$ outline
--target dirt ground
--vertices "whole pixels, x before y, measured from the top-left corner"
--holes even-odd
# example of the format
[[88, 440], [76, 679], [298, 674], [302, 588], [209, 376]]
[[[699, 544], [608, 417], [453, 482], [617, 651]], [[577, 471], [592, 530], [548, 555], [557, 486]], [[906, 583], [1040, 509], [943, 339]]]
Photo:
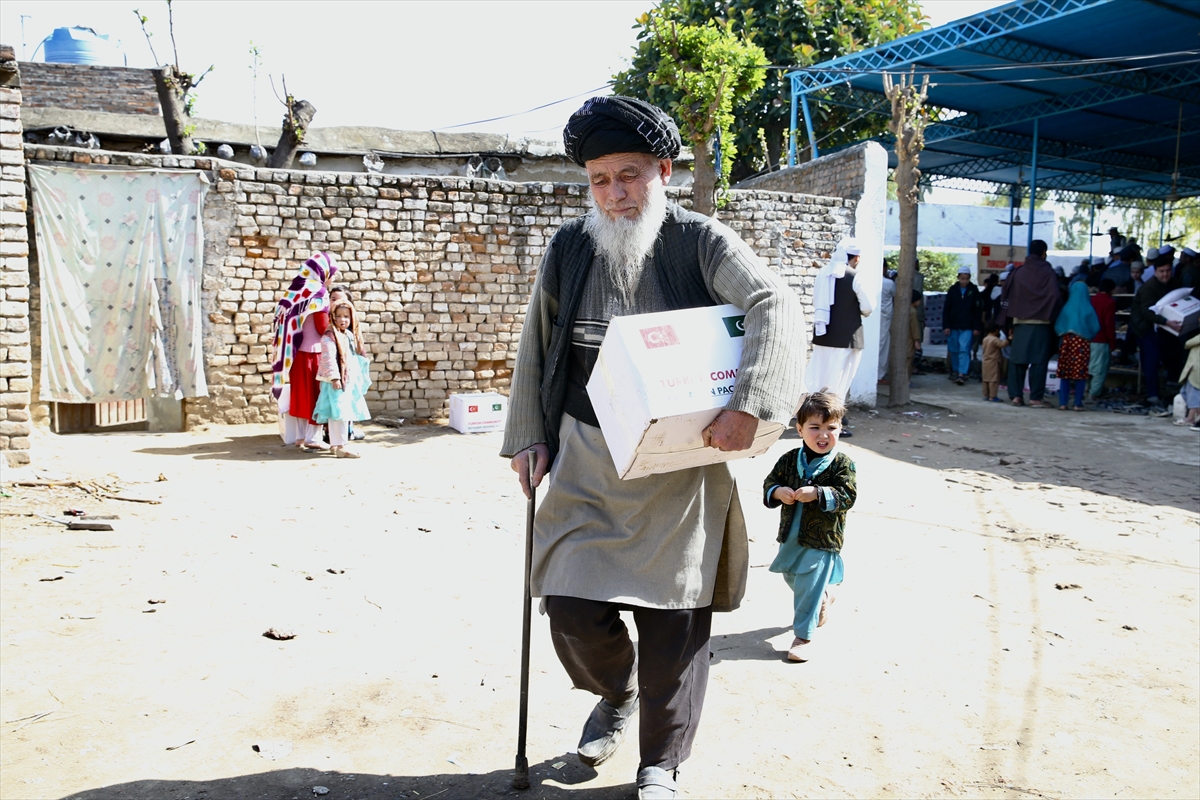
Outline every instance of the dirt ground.
[[[81, 488], [4, 486], [0, 540], [0, 792], [2, 798], [443, 798], [516, 796], [590, 799], [630, 797], [637, 764], [636, 736], [596, 772], [571, 755], [593, 698], [571, 688], [551, 649], [544, 617], [534, 618], [529, 742], [532, 788], [521, 794], [509, 788], [516, 746], [524, 503], [494, 434], [464, 436], [440, 425], [395, 429], [370, 426], [358, 462], [282, 450], [273, 428], [250, 425], [181, 434], [38, 435], [33, 468], [4, 471], [4, 481], [92, 480]], [[742, 610], [716, 616], [709, 695], [693, 755], [679, 773], [683, 797], [1197, 797], [1200, 789], [1200, 435], [1160, 419], [985, 405], [975, 384], [956, 388], [940, 376], [918, 377], [910, 413], [857, 411], [846, 449], [858, 463], [860, 495], [847, 525], [846, 584], [808, 664], [783, 661], [790, 638], [790, 595], [781, 578], [768, 572], [777, 517], [757, 500], [763, 474], [796, 437], [783, 438], [768, 455], [735, 464], [753, 535], [749, 592]], [[112, 531], [68, 531], [56, 518], [69, 509], [116, 516]], [[263, 637], [270, 627], [296, 635], [285, 642]], [[110, 492], [159, 504], [105, 498]]]

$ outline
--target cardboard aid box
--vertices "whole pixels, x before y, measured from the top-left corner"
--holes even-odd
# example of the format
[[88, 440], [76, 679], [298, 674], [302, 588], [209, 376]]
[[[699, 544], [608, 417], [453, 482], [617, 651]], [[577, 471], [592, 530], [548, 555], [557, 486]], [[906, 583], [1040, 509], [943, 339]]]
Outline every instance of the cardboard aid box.
[[1159, 325], [1158, 327], [1174, 335], [1179, 336], [1189, 333], [1200, 326], [1200, 300], [1191, 294], [1191, 289], [1187, 287], [1171, 291], [1156, 304], [1152, 308], [1169, 321], [1177, 321], [1181, 323], [1181, 329], [1178, 333], [1167, 325]]
[[497, 393], [477, 393], [475, 394], [450, 394], [450, 426], [462, 433], [472, 433], [504, 430], [507, 406], [507, 397]]
[[[1058, 393], [1061, 383], [1057, 374], [1058, 364], [1057, 357], [1050, 359], [1047, 368], [1046, 385], [1045, 389], [1047, 394]], [[1026, 393], [1030, 392], [1030, 387], [1029, 380], [1030, 374], [1028, 371], [1025, 376], [1024, 389]]]
[[760, 421], [753, 446], [746, 451], [724, 452], [703, 445], [702, 432], [723, 409], [732, 393], [742, 355], [744, 313], [734, 305], [717, 306], [612, 318], [610, 322], [587, 387], [588, 393], [620, 478], [630, 479], [757, 455], [767, 451], [783, 431], [784, 425]]

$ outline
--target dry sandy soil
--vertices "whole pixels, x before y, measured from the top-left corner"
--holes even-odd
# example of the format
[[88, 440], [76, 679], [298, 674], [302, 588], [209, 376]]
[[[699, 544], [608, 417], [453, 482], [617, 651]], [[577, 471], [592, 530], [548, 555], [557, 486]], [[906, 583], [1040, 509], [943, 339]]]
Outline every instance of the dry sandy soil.
[[[164, 435], [38, 436], [35, 469], [5, 471], [3, 480], [94, 479], [102, 488], [4, 486], [0, 542], [0, 795], [4, 798], [311, 798], [392, 798], [528, 797], [597, 799], [630, 797], [638, 759], [634, 740], [597, 771], [580, 766], [571, 753], [592, 698], [571, 688], [550, 647], [544, 618], [534, 615], [529, 742], [533, 787], [521, 794], [510, 788], [516, 736], [524, 501], [499, 450], [499, 434], [464, 436], [441, 427], [371, 428], [358, 462], [286, 452], [271, 428], [258, 426]], [[683, 797], [1195, 797], [1200, 795], [1200, 436], [1162, 420], [983, 404], [976, 385], [958, 389], [932, 375], [917, 379], [915, 414], [858, 412], [846, 448], [859, 465], [860, 494], [846, 536], [847, 583], [807, 665], [782, 661], [790, 637], [790, 594], [768, 570], [777, 518], [756, 499], [763, 474], [795, 438], [782, 439], [768, 456], [736, 463], [754, 536], [748, 596], [742, 610], [716, 617], [709, 696], [695, 751], [680, 773]], [[117, 517], [110, 532], [74, 532], [49, 519], [73, 508]], [[269, 627], [295, 633], [287, 642], [263, 637]], [[101, 498], [107, 489], [157, 505]]]

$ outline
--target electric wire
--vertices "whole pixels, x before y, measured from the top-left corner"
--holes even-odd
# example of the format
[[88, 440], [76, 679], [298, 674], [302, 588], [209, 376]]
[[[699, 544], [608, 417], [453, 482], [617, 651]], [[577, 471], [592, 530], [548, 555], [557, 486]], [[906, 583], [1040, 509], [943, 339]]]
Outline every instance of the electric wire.
[[615, 84], [612, 80], [594, 89], [582, 92], [523, 111], [489, 118], [436, 128], [435, 130], [447, 130], [498, 121], [528, 114], [584, 96], [592, 94], [610, 88]]

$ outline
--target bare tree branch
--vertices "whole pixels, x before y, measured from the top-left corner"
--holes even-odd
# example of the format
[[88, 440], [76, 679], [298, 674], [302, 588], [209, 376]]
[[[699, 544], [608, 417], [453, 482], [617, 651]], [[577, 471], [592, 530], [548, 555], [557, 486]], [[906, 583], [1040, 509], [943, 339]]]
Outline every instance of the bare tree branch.
[[174, 57], [174, 62], [176, 70], [182, 72], [179, 62], [175, 36], [173, 30], [173, 15], [172, 0], [166, 0], [168, 12], [169, 30]]
[[147, 17], [140, 14], [139, 9], [134, 9], [133, 12], [138, 19], [142, 31], [146, 39], [153, 59], [156, 65], [161, 65], [155, 52], [151, 40], [152, 35], [146, 28]]

